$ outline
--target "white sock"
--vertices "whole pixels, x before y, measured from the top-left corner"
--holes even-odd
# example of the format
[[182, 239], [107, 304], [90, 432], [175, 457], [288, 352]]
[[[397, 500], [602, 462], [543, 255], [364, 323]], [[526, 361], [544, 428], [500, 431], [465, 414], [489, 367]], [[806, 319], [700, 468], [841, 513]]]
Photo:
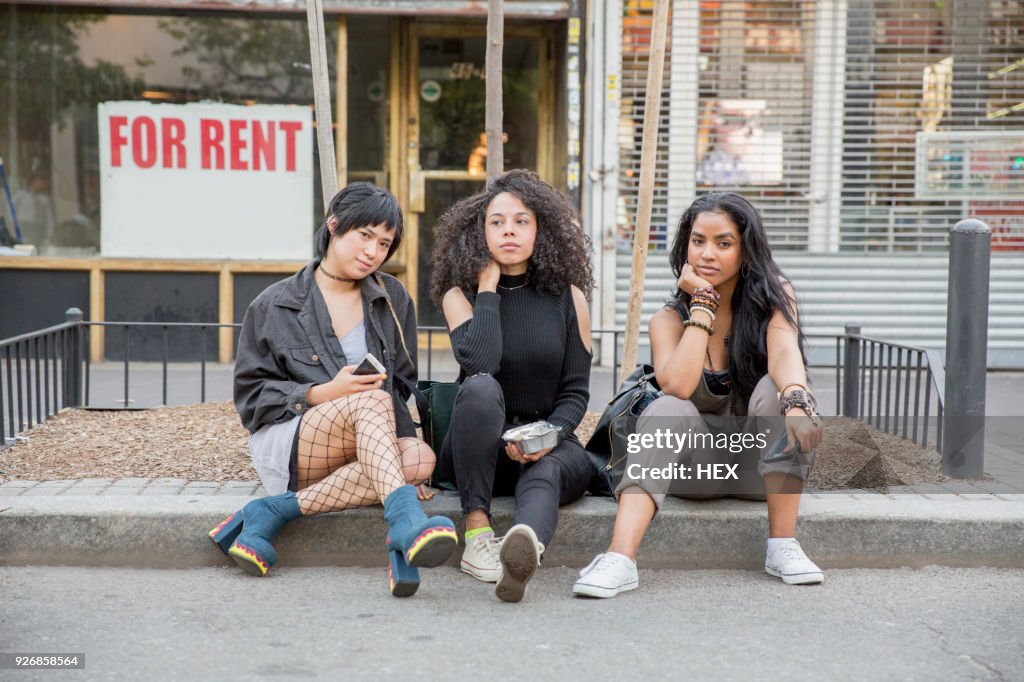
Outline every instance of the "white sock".
[[779, 538], [769, 537], [767, 540], [767, 554], [770, 555], [777, 549], [784, 544], [795, 541], [795, 538]]

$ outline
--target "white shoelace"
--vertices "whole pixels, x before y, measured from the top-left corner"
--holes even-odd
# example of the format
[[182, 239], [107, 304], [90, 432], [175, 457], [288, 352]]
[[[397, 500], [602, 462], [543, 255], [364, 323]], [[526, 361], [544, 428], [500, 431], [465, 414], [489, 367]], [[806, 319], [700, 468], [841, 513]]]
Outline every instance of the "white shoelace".
[[795, 542], [782, 545], [776, 552], [783, 554], [786, 558], [794, 560], [802, 560], [806, 558], [799, 543]]
[[589, 565], [579, 572], [580, 577], [584, 577], [593, 570], [598, 570], [604, 567], [604, 568], [613, 569], [621, 560], [609, 553], [603, 553], [596, 556]]
[[496, 564], [499, 562], [500, 545], [503, 538], [499, 538], [492, 535], [488, 537], [478, 537], [474, 539], [474, 547], [486, 558]]

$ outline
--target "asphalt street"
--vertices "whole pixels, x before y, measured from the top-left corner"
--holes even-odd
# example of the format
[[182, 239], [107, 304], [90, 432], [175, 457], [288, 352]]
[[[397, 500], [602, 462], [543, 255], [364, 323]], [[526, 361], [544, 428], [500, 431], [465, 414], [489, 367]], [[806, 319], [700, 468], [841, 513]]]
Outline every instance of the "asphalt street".
[[0, 679], [177, 680], [232, 679], [528, 679], [532, 680], [675, 679], [791, 679], [1008, 680], [1024, 678], [1024, 570], [926, 568], [919, 570], [831, 570], [822, 586], [792, 587], [755, 571], [641, 571], [641, 589], [612, 600], [583, 600], [570, 596], [575, 570], [543, 567], [522, 604], [499, 603], [490, 587], [449, 568], [433, 569], [415, 597], [399, 601], [388, 594], [384, 569], [278, 569], [262, 580], [228, 567], [177, 571], [52, 567], [0, 568], [0, 649], [7, 652], [85, 653], [84, 671], [0, 671]]

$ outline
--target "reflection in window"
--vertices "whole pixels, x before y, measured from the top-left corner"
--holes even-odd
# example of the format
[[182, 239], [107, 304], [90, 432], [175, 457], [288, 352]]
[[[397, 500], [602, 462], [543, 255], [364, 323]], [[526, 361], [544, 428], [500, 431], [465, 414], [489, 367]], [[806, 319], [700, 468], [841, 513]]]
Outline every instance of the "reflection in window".
[[[0, 51], [0, 151], [13, 201], [9, 201], [0, 189], [1, 216], [12, 238], [20, 232], [24, 244], [33, 244], [41, 255], [84, 256], [98, 254], [100, 239], [100, 190], [97, 104], [107, 101], [146, 100], [171, 104], [209, 100], [239, 104], [310, 104], [313, 100], [306, 25], [304, 16], [224, 18], [204, 14], [167, 16], [115, 14], [110, 12], [7, 5], [0, 8], [0, 35], [5, 43]], [[308, 217], [312, 230], [323, 210], [317, 182], [314, 215]], [[327, 30], [328, 54], [335, 55], [336, 32]]]

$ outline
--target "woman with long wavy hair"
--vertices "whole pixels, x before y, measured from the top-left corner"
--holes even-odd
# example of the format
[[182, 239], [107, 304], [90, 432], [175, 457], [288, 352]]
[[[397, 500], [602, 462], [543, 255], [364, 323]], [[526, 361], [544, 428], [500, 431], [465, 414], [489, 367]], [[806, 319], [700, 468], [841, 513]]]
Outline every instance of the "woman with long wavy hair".
[[[532, 172], [516, 169], [498, 177], [488, 189], [454, 204], [442, 217], [437, 228], [431, 295], [443, 310], [460, 372], [460, 384], [449, 431], [440, 452], [439, 477], [456, 483], [466, 521], [466, 548], [460, 568], [483, 582], [496, 582], [496, 596], [505, 601], [520, 602], [557, 527], [558, 507], [583, 497], [596, 470], [574, 434], [588, 406], [591, 361], [588, 298], [593, 287], [590, 241], [567, 199]], [[556, 446], [526, 454], [513, 442], [503, 443], [502, 434], [510, 428], [544, 419], [558, 429]], [[493, 496], [515, 495], [514, 525], [502, 539], [496, 537], [489, 518]]]
[[678, 286], [671, 300], [650, 319], [649, 330], [656, 378], [665, 395], [654, 401], [639, 417], [634, 449], [629, 455], [624, 477], [615, 490], [620, 499], [610, 546], [582, 570], [573, 593], [593, 597], [610, 597], [639, 586], [635, 560], [644, 534], [667, 494], [688, 498], [731, 496], [767, 501], [769, 531], [764, 571], [790, 584], [822, 583], [823, 573], [804, 553], [795, 536], [801, 489], [810, 472], [821, 433], [816, 403], [808, 385], [795, 293], [773, 258], [759, 213], [746, 199], [735, 193], [713, 193], [698, 198], [683, 215], [669, 257]]

